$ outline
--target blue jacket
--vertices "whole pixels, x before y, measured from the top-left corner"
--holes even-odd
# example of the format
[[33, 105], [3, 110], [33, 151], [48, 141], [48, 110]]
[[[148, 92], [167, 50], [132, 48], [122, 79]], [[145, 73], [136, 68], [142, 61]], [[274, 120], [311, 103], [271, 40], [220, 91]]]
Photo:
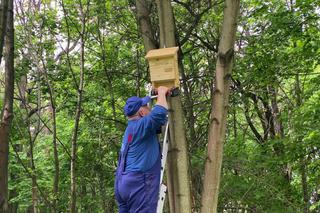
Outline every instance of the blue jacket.
[[132, 120], [128, 121], [128, 125], [125, 132], [122, 143], [121, 152], [122, 152], [124, 148], [126, 143], [129, 143], [129, 148], [127, 156], [126, 161], [125, 171], [139, 171], [144, 172], [151, 168], [155, 163], [160, 153], [158, 140], [156, 132], [160, 127], [166, 123], [168, 110], [162, 106], [156, 104], [148, 115], [136, 120]]

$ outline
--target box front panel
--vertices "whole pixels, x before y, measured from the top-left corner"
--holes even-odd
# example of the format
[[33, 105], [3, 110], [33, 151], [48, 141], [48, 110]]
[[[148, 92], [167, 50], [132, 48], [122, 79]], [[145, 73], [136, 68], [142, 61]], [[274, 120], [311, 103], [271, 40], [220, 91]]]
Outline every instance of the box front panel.
[[150, 71], [151, 81], [160, 81], [171, 80], [176, 78], [175, 69], [175, 67], [172, 59], [163, 59], [161, 60], [154, 60], [150, 61]]

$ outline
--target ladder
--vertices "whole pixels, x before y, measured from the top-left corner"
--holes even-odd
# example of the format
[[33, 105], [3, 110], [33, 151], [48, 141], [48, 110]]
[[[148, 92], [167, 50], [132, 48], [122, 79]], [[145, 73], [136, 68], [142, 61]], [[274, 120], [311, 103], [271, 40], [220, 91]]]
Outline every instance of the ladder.
[[161, 167], [160, 182], [159, 195], [157, 207], [157, 213], [162, 213], [166, 195], [167, 190], [167, 186], [162, 183], [165, 166], [167, 157], [169, 143], [169, 139], [168, 135], [169, 131], [169, 121], [168, 121], [165, 128], [165, 132], [163, 142], [162, 152], [161, 159]]
[[[169, 118], [166, 124], [162, 147], [161, 164], [160, 182], [158, 203], [157, 206], [157, 213], [162, 213], [163, 211], [164, 204], [167, 191], [167, 187], [166, 185], [162, 183], [163, 179], [164, 171], [166, 163], [167, 156], [169, 147]], [[172, 88], [169, 92], [169, 96], [172, 97], [178, 96], [180, 93], [180, 91], [178, 87], [174, 87], [176, 88]], [[152, 99], [158, 98], [157, 97], [157, 92], [152, 90], [150, 86], [149, 89], [149, 94], [151, 98]], [[153, 96], [151, 95], [154, 94]]]

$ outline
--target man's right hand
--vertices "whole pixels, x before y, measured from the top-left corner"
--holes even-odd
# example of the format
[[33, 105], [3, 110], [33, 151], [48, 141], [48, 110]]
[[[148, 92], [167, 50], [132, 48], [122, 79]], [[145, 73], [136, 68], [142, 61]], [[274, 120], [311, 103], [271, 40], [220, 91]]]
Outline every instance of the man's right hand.
[[168, 93], [169, 89], [167, 87], [163, 86], [159, 86], [157, 90], [158, 90], [158, 94], [162, 94], [166, 95]]
[[159, 86], [157, 90], [158, 92], [157, 105], [160, 105], [166, 108], [167, 109], [168, 109], [168, 105], [166, 100], [166, 96], [169, 90], [167, 87], [163, 86]]

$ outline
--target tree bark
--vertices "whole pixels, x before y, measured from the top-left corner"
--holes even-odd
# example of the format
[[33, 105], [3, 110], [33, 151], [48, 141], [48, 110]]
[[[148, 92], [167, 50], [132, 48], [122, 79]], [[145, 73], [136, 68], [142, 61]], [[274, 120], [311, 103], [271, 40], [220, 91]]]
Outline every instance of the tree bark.
[[[180, 97], [175, 97], [169, 99], [169, 105], [170, 139], [170, 145], [168, 153], [168, 157], [167, 182], [169, 194], [169, 203], [171, 212], [191, 212], [191, 202], [188, 169], [187, 146], [184, 127], [183, 124], [183, 112]], [[160, 47], [169, 47], [176, 46], [176, 43], [174, 31], [174, 23], [173, 14], [170, 1], [166, 0], [164, 1], [157, 1], [160, 30]], [[155, 35], [151, 23], [149, 15], [150, 13], [147, 0], [136, 0], [137, 15], [137, 19], [143, 39], [146, 52], [157, 47], [158, 43], [155, 39]]]
[[223, 153], [223, 143], [225, 136], [228, 104], [229, 100], [229, 89], [231, 74], [233, 63], [234, 47], [238, 13], [240, 1], [238, 0], [226, 0], [225, 3], [224, 15], [222, 28], [222, 32], [218, 50], [218, 58], [216, 66], [216, 70], [215, 87], [213, 101], [213, 106], [211, 114], [212, 118], [209, 131], [208, 148], [205, 166], [205, 172], [202, 196], [201, 205], [201, 213], [208, 213], [217, 212], [219, 188]]
[[137, 20], [144, 43], [145, 51], [147, 52], [152, 49], [156, 49], [158, 45], [157, 46], [157, 42], [155, 38], [155, 33], [151, 23], [149, 6], [147, 0], [136, 0], [135, 2], [136, 6]]
[[[37, 189], [36, 170], [34, 160], [33, 149], [34, 151], [34, 143], [37, 137], [41, 130], [41, 129], [36, 128], [36, 130], [32, 130], [32, 129], [30, 121], [30, 117], [29, 115], [26, 119], [27, 123], [29, 140], [29, 147], [27, 155], [29, 158], [29, 165], [31, 181], [31, 186], [32, 202], [32, 206], [29, 207], [30, 211], [30, 212], [35, 213], [37, 212]], [[36, 112], [38, 116], [38, 119], [41, 120], [41, 118], [37, 109], [39, 109], [38, 105], [36, 111]], [[25, 106], [26, 110], [28, 113], [27, 105], [26, 107]]]
[[0, 64], [1, 64], [3, 53], [4, 40], [6, 32], [7, 26], [6, 28], [7, 22], [8, 8], [9, 0], [1, 0], [0, 9]]
[[[192, 209], [190, 193], [190, 181], [188, 167], [189, 163], [187, 153], [187, 143], [185, 134], [183, 112], [180, 96], [168, 98], [169, 106], [170, 139], [168, 154], [167, 180], [169, 197], [170, 212], [179, 213], [191, 212]], [[167, 0], [158, 0], [157, 3], [159, 20], [160, 30], [160, 48], [165, 47], [171, 47], [176, 46], [175, 31], [175, 26], [171, 1]]]
[[1, 116], [0, 131], [0, 212], [8, 213], [8, 168], [9, 146], [9, 142], [10, 126], [13, 116], [13, 109], [14, 87], [14, 44], [13, 21], [13, 0], [10, 0], [8, 4], [8, 11], [2, 11], [4, 12], [8, 12], [7, 27], [6, 31], [5, 48], [6, 53], [5, 74], [5, 91], [3, 104]]

